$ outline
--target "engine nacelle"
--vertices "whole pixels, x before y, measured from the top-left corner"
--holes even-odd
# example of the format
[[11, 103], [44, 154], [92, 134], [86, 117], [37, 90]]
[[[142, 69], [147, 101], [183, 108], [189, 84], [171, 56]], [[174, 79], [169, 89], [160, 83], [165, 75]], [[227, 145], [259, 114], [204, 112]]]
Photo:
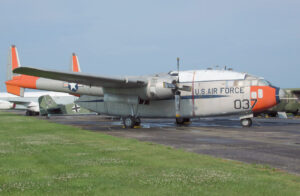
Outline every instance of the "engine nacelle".
[[174, 97], [174, 94], [172, 89], [170, 88], [166, 88], [164, 85], [165, 82], [172, 83], [172, 80], [161, 79], [157, 78], [152, 78], [149, 83], [147, 87], [147, 97], [150, 99], [166, 99]]
[[0, 100], [0, 109], [13, 109], [14, 108], [14, 104], [8, 101], [2, 100]]

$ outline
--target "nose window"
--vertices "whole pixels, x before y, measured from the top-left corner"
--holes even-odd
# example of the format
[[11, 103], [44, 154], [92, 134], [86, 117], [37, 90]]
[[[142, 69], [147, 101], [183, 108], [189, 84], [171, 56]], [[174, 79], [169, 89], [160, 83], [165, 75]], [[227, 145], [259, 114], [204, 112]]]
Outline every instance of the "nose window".
[[252, 92], [251, 94], [251, 98], [256, 99], [257, 97], [257, 93], [256, 92]]
[[263, 90], [262, 89], [258, 89], [258, 96], [259, 98], [263, 98]]

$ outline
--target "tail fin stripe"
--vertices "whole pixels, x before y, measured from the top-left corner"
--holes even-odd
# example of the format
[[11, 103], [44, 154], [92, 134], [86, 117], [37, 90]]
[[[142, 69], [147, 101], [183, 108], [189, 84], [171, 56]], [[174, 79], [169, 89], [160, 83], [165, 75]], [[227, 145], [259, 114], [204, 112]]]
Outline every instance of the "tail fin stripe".
[[18, 53], [15, 46], [13, 45], [11, 48], [12, 57], [11, 55], [12, 59], [12, 70], [14, 70], [14, 69], [19, 67], [20, 65], [19, 60]]
[[74, 52], [72, 55], [72, 66], [71, 64], [72, 67], [71, 68], [73, 72], [81, 72], [79, 63], [78, 58]]

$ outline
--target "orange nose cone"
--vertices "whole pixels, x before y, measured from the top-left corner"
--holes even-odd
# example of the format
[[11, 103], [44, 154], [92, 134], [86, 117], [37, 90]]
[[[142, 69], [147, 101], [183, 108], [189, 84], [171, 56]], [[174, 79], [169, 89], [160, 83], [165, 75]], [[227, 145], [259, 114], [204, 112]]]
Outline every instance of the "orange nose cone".
[[270, 86], [251, 86], [251, 97], [252, 111], [255, 112], [261, 112], [266, 110], [274, 106], [279, 103], [279, 98], [278, 96], [279, 88], [274, 87]]

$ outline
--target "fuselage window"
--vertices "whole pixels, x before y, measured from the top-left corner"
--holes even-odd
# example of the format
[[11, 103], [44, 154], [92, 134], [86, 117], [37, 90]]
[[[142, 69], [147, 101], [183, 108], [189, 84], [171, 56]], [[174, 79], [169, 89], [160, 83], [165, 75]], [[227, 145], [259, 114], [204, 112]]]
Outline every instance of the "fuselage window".
[[251, 95], [252, 100], [253, 99], [257, 99], [257, 93], [256, 92], [252, 92]]
[[258, 96], [259, 98], [263, 98], [263, 90], [262, 89], [258, 89]]

